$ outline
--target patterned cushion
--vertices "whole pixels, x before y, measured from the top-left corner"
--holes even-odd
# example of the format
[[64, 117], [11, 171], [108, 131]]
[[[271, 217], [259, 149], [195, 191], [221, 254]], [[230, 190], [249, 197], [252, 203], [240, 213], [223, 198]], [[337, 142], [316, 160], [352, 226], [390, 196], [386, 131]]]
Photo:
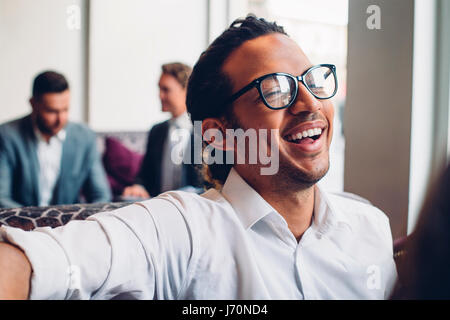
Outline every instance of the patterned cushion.
[[41, 207], [25, 207], [4, 209], [0, 209], [0, 225], [5, 225], [13, 227], [17, 227], [27, 231], [32, 230], [37, 227], [43, 227], [48, 226], [54, 228], [65, 224], [72, 220], [83, 220], [93, 214], [100, 212], [109, 211], [132, 204], [129, 202], [115, 202], [117, 203], [87, 204], [61, 205], [57, 206]]

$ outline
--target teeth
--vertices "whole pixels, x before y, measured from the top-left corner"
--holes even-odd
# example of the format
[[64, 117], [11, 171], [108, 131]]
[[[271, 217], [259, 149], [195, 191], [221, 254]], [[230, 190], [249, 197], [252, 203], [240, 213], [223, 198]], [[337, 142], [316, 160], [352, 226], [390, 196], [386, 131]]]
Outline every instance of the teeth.
[[322, 129], [320, 128], [315, 128], [307, 130], [306, 130], [300, 133], [298, 133], [294, 135], [289, 136], [288, 139], [290, 141], [299, 140], [306, 137], [311, 137], [316, 135], [320, 135], [322, 133]]

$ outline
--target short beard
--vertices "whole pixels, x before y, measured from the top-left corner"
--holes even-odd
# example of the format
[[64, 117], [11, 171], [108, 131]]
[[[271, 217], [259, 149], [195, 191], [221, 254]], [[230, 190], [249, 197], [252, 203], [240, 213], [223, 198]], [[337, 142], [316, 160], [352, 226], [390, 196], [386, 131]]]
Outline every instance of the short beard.
[[39, 114], [36, 114], [36, 125], [40, 132], [45, 135], [53, 136], [56, 133], [52, 129], [45, 125], [44, 121], [42, 119]]
[[277, 185], [279, 189], [283, 190], [300, 191], [311, 188], [313, 186], [317, 183], [325, 176], [329, 169], [329, 158], [326, 168], [317, 173], [307, 172], [293, 166], [280, 158], [280, 165], [278, 174], [276, 175], [277, 179]]

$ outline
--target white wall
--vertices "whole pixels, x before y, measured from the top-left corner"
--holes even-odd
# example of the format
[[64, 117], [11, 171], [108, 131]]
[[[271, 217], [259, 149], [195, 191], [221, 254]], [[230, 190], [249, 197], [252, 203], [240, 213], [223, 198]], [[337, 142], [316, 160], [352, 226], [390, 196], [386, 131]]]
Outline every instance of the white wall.
[[207, 0], [191, 0], [187, 1], [177, 0], [91, 0], [90, 15], [90, 52], [89, 123], [94, 130], [147, 130], [155, 123], [167, 118], [169, 114], [163, 114], [160, 110], [159, 92], [157, 86], [163, 63], [178, 61], [193, 65], [207, 45]]
[[63, 73], [67, 78], [71, 87], [72, 96], [70, 116], [72, 120], [79, 121], [84, 120], [85, 102], [85, 93], [84, 68], [85, 64], [84, 25], [82, 20], [80, 30], [70, 30], [67, 26], [67, 20], [69, 16], [66, 10], [71, 4], [79, 6], [82, 17], [85, 9], [85, 0], [0, 0], [0, 95], [1, 99], [0, 114], [0, 123], [29, 113], [31, 109], [28, 103], [31, 93], [32, 81], [37, 73], [47, 69], [53, 69]]
[[[43, 70], [52, 69], [62, 72], [69, 79], [72, 95], [70, 118], [75, 121], [86, 121], [95, 130], [147, 130], [155, 123], [167, 118], [160, 110], [157, 84], [162, 63], [178, 61], [193, 65], [207, 45], [207, 0], [125, 0], [0, 0], [0, 94], [3, 103], [0, 109], [0, 123], [31, 112], [28, 101], [34, 76]], [[71, 30], [66, 26], [71, 14], [66, 11], [73, 4], [80, 8], [81, 26], [80, 30]]]

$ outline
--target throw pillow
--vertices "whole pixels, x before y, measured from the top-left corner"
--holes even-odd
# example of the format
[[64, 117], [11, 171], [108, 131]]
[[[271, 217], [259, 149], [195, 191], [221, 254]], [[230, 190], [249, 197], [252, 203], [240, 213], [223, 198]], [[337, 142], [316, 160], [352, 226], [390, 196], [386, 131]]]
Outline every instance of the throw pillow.
[[121, 195], [125, 187], [133, 184], [140, 169], [143, 158], [143, 155], [136, 152], [132, 151], [121, 143], [118, 139], [111, 137], [107, 137], [105, 140], [105, 150], [103, 156], [103, 164], [114, 196]]

